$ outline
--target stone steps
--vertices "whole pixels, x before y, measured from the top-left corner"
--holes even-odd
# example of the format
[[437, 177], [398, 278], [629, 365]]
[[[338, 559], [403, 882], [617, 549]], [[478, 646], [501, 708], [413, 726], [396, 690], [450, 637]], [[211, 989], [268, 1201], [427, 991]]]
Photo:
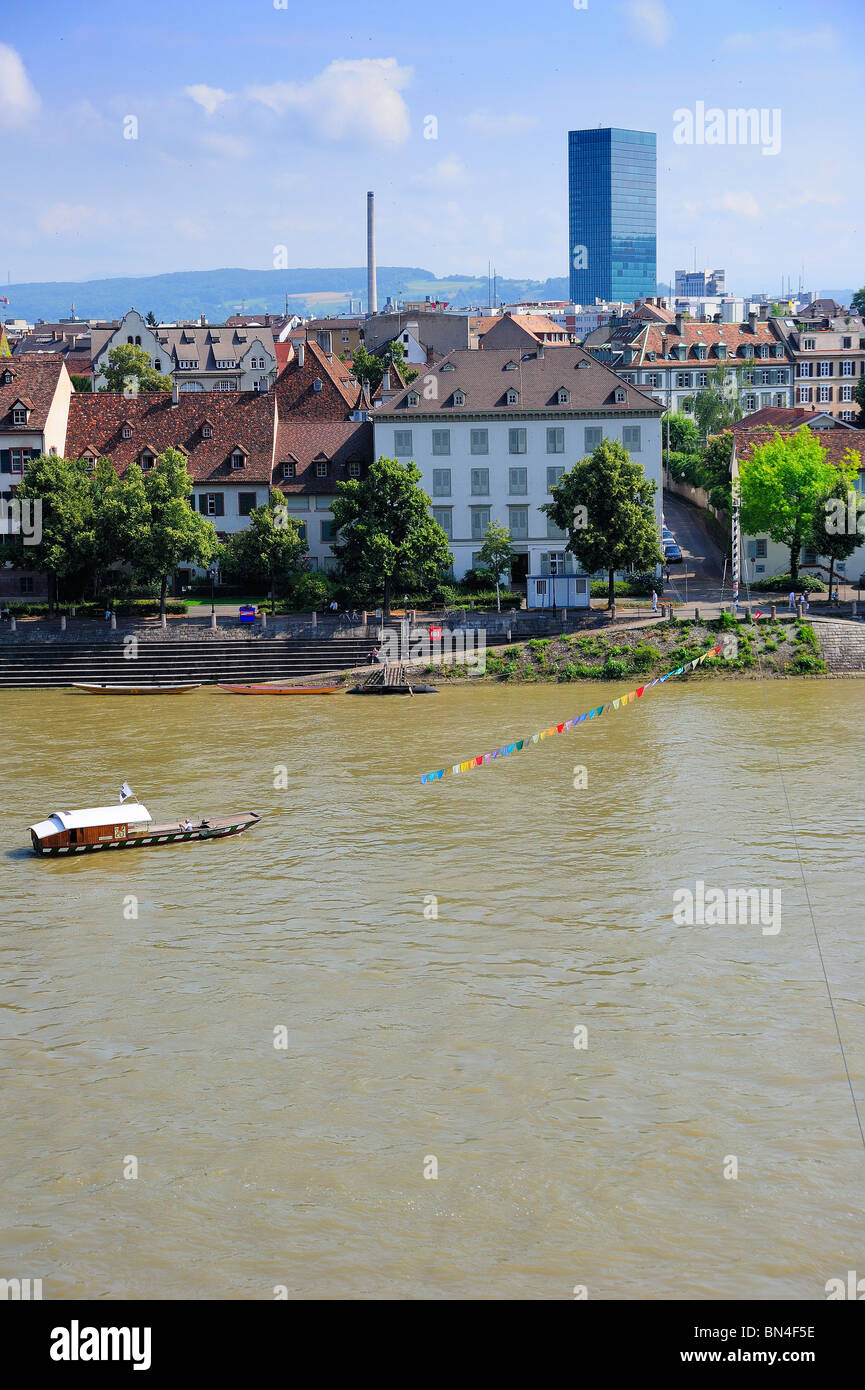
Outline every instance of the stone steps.
[[825, 620], [813, 624], [823, 657], [831, 673], [865, 674], [865, 624], [856, 622], [834, 621]]

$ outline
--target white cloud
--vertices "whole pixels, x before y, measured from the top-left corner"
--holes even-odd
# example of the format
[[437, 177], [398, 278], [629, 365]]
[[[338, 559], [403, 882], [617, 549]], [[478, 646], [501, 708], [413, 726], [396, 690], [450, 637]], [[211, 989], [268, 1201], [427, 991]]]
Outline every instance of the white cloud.
[[231, 94], [222, 89], [202, 84], [195, 84], [184, 88], [184, 93], [204, 109], [209, 116], [213, 115], [220, 105], [231, 98]]
[[0, 43], [0, 130], [24, 126], [39, 110], [41, 100], [31, 83], [21, 58], [17, 51], [8, 45]]
[[229, 134], [217, 134], [208, 132], [201, 137], [201, 145], [214, 154], [231, 159], [238, 159], [245, 158], [249, 152], [246, 143], [241, 139]]
[[482, 138], [492, 138], [518, 135], [537, 128], [540, 123], [539, 118], [528, 113], [514, 112], [497, 115], [486, 109], [479, 109], [468, 114], [465, 118], [464, 123], [472, 133]]
[[433, 188], [452, 187], [463, 184], [468, 180], [468, 173], [462, 161], [458, 156], [452, 154], [439, 159], [431, 169], [417, 174], [412, 177], [412, 182], [419, 187]]
[[307, 83], [279, 83], [248, 88], [248, 95], [267, 106], [278, 115], [289, 111], [299, 117], [311, 131], [330, 141], [360, 141], [386, 145], [397, 145], [406, 141], [410, 134], [409, 112], [401, 93], [411, 80], [412, 69], [400, 66], [395, 59], [376, 59], [336, 60]]
[[83, 204], [74, 204], [58, 201], [45, 208], [40, 214], [37, 220], [39, 228], [48, 235], [73, 234], [95, 226], [104, 228], [110, 225], [112, 220], [104, 210]]
[[709, 207], [715, 210], [730, 212], [742, 217], [753, 219], [758, 218], [761, 214], [760, 204], [754, 194], [748, 191], [728, 191], [719, 199], [710, 201]]
[[644, 40], [653, 46], [660, 47], [666, 43], [672, 33], [672, 19], [662, 0], [629, 0], [626, 9], [631, 30], [637, 38]]
[[731, 34], [724, 38], [721, 44], [722, 49], [735, 52], [758, 51], [762, 53], [769, 51], [792, 53], [834, 50], [837, 46], [837, 34], [830, 25], [825, 25], [813, 31], [790, 31], [783, 29], [768, 29], [751, 32], [742, 31]]

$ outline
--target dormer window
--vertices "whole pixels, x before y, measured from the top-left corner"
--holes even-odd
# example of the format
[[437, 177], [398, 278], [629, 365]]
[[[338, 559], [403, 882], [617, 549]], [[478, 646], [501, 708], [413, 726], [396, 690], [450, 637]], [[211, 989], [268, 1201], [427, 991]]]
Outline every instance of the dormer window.
[[784, 349], [782, 343], [776, 343], [774, 347], [774, 356], [777, 358], [783, 357], [784, 353]]
[[241, 450], [234, 450], [231, 456], [231, 466], [232, 470], [238, 470], [243, 468], [246, 463], [246, 454]]
[[458, 390], [453, 393], [453, 402], [454, 406], [463, 406], [465, 403], [465, 396], [464, 391]]
[[563, 405], [568, 404], [570, 399], [569, 392], [566, 387], [561, 387], [557, 394], [557, 401], [559, 405]]
[[317, 378], [313, 382], [313, 388], [314, 392], [321, 392], [323, 388], [323, 383], [321, 379]]
[[504, 366], [504, 370], [509, 371], [513, 371], [517, 370], [517, 363], [510, 359]]
[[129, 440], [132, 436], [132, 429], [128, 423], [124, 423], [121, 433], [124, 440]]
[[614, 394], [614, 399], [616, 403], [625, 403], [627, 396], [627, 391], [622, 387], [617, 387]]
[[769, 355], [769, 346], [764, 344], [759, 347], [759, 356], [762, 358], [767, 358]]
[[25, 406], [16, 404], [12, 409], [12, 421], [13, 425], [20, 426], [26, 425], [28, 412]]
[[749, 360], [753, 357], [754, 353], [753, 347], [749, 345], [743, 345], [742, 350], [742, 354], [744, 358]]
[[14, 379], [14, 376], [11, 370], [7, 369], [3, 372], [2, 380], [4, 385], [10, 385]]
[[705, 360], [707, 354], [707, 350], [705, 344], [699, 344], [696, 349], [696, 355], [699, 360]]
[[441, 371], [444, 372], [451, 372], [455, 370], [454, 364], [450, 362], [446, 362], [442, 364]]
[[507, 391], [506, 397], [507, 405], [514, 406], [518, 404], [519, 397], [518, 392], [512, 388]]
[[316, 462], [316, 478], [327, 478], [328, 474], [329, 465], [327, 460], [320, 460]]
[[419, 397], [417, 393], [411, 390], [406, 397], [408, 407], [416, 407], [419, 402]]
[[144, 450], [140, 456], [140, 465], [143, 471], [148, 471], [152, 469], [155, 463], [155, 456], [152, 452]]
[[719, 359], [726, 359], [727, 353], [727, 349], [725, 344], [719, 343], [716, 347], [716, 354]]
[[296, 478], [296, 463], [292, 461], [290, 462], [282, 462], [281, 469], [282, 477], [284, 480]]
[[201, 431], [202, 439], [208, 439], [212, 438], [213, 431], [211, 423], [208, 420], [202, 423]]

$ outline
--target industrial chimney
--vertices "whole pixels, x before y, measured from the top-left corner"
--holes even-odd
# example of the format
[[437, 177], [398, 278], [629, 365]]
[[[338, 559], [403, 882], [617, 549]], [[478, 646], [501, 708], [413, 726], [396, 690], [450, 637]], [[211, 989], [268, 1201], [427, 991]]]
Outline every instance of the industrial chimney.
[[373, 314], [377, 313], [376, 259], [375, 252], [375, 228], [374, 193], [370, 190], [367, 195], [367, 242], [368, 296], [368, 313]]

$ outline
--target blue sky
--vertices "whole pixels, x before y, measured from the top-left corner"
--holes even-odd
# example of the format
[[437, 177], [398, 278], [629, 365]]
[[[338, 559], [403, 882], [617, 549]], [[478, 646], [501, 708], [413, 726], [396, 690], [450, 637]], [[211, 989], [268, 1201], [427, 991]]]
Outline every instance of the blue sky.
[[[729, 286], [742, 292], [779, 286], [782, 272], [816, 290], [863, 284], [861, 139], [865, 9], [860, 0], [755, 5], [735, 0], [714, 7], [681, 0], [548, 0], [425, 6], [337, 0], [302, 6], [295, 0], [187, 0], [155, 7], [42, 0], [7, 12], [0, 30], [0, 135], [5, 156], [1, 280], [51, 280], [235, 266], [273, 269], [274, 246], [286, 246], [288, 266], [361, 265], [365, 258], [365, 192], [376, 189], [379, 263], [423, 266], [437, 273], [485, 273], [490, 258], [502, 276], [541, 278], [567, 274], [567, 129], [612, 124], [658, 132], [660, 279], [691, 263], [727, 267]], [[774, 156], [751, 144], [689, 145], [674, 142], [674, 112], [700, 103], [708, 107], [751, 107], [781, 111], [781, 148]], [[136, 119], [138, 139], [123, 139], [124, 120]], [[425, 117], [437, 121], [437, 139], [424, 138]]]

